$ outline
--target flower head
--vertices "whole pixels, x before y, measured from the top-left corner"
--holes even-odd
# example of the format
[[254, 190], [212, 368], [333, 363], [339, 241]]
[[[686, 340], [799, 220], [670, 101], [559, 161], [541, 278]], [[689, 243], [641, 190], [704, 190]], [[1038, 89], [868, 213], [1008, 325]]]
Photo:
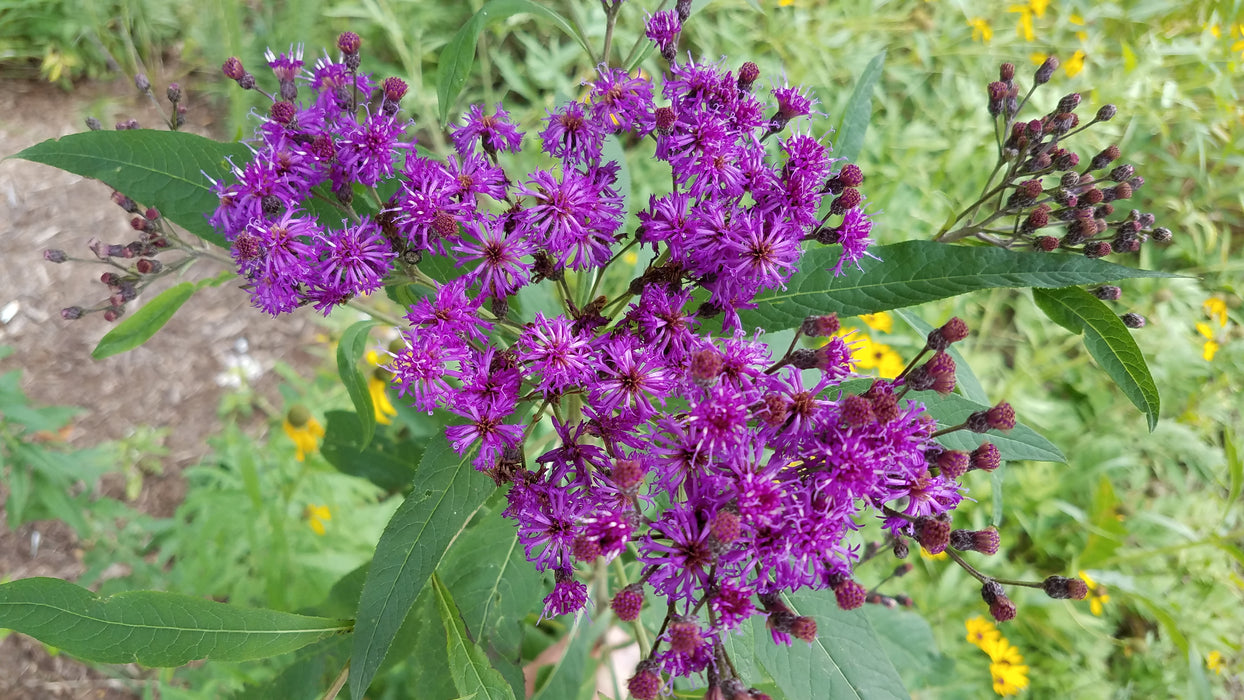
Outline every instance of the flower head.
[[1105, 587], [1096, 583], [1086, 571], [1079, 571], [1079, 577], [1085, 581], [1089, 588], [1089, 595], [1090, 609], [1093, 615], [1100, 616], [1103, 611], [1104, 605], [1109, 602], [1110, 598]]

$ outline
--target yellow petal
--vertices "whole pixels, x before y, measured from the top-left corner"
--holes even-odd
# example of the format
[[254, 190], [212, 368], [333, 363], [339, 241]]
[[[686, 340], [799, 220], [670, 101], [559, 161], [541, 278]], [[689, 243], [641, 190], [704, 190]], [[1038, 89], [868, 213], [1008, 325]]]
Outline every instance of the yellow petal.
[[1196, 322], [1195, 327], [1199, 334], [1208, 339], [1213, 339], [1213, 332], [1209, 324], [1202, 322]]

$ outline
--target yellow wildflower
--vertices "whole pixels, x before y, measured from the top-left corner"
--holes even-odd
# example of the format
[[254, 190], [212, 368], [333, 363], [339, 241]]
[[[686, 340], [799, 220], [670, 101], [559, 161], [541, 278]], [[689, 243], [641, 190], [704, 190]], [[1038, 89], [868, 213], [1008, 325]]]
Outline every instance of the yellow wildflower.
[[1203, 359], [1207, 362], [1212, 361], [1216, 353], [1220, 348], [1219, 344], [1214, 338], [1213, 331], [1208, 323], [1201, 322], [1197, 322], [1195, 326], [1198, 332], [1206, 339], [1203, 348]]
[[983, 43], [988, 43], [992, 40], [993, 32], [987, 20], [983, 18], [977, 17], [967, 21], [968, 26], [972, 27], [972, 37], [973, 41], [980, 41]]
[[937, 561], [945, 560], [949, 558], [945, 551], [940, 552], [936, 554], [931, 554], [921, 546], [920, 549], [921, 558]]
[[371, 396], [374, 409], [376, 422], [382, 425], [391, 425], [391, 417], [396, 416], [397, 412], [387, 396], [386, 387], [389, 382], [385, 378], [376, 375], [383, 373], [387, 375], [387, 371], [377, 370], [371, 374], [368, 380], [368, 389]]
[[870, 328], [885, 333], [891, 333], [893, 326], [893, 317], [887, 312], [882, 311], [877, 313], [860, 315], [858, 318]]
[[1074, 77], [1083, 70], [1087, 54], [1082, 50], [1077, 50], [1064, 64], [1064, 69], [1068, 77]]
[[1102, 614], [1104, 604], [1109, 602], [1110, 598], [1106, 588], [1098, 584], [1084, 571], [1079, 571], [1079, 577], [1084, 580], [1089, 589], [1089, 595], [1090, 609], [1093, 615], [1098, 616]]
[[874, 341], [867, 335], [859, 334], [851, 348], [853, 364], [859, 369], [875, 369], [881, 378], [896, 378], [905, 366], [901, 357], [888, 345]]
[[1211, 297], [1203, 302], [1203, 308], [1207, 316], [1212, 320], [1217, 321], [1220, 327], [1225, 327], [1227, 323], [1227, 306], [1223, 299], [1215, 297]]
[[1042, 65], [1048, 58], [1049, 54], [1041, 52], [1032, 52], [1029, 57], [1031, 63], [1038, 66]]
[[1206, 667], [1217, 674], [1221, 674], [1226, 666], [1222, 654], [1218, 650], [1213, 650], [1207, 655], [1206, 662]]
[[305, 407], [295, 405], [287, 414], [283, 422], [283, 428], [288, 437], [293, 441], [296, 447], [296, 460], [300, 462], [304, 461], [307, 454], [314, 453], [318, 447], [318, 439], [325, 435], [324, 429]]
[[1086, 23], [1083, 17], [1076, 13], [1071, 13], [1068, 18], [1069, 23], [1078, 26], [1084, 26]]
[[981, 649], [989, 656], [992, 662], [997, 664], [1018, 665], [1023, 664], [1023, 658], [1018, 649], [1005, 638], [999, 635], [996, 639], [981, 645]]
[[1033, 19], [1033, 13], [1027, 4], [1023, 5], [1013, 5], [1008, 8], [1008, 12], [1020, 14], [1017, 24], [1016, 31], [1018, 36], [1029, 42], [1035, 41], [1035, 33]]
[[990, 668], [994, 691], [998, 696], [1006, 697], [1018, 694], [1029, 685], [1028, 672], [1028, 666], [1020, 664], [1016, 665], [1005, 663], [991, 663]]
[[966, 620], [965, 625], [967, 632], [967, 641], [978, 647], [983, 649], [985, 644], [993, 642], [1000, 638], [1000, 633], [994, 624], [981, 616]]
[[785, 7], [792, 6], [796, 0], [779, 0], [778, 7]]
[[304, 511], [304, 517], [315, 534], [323, 536], [326, 532], [325, 523], [330, 520], [332, 516], [329, 508], [325, 505], [320, 505], [308, 504]]

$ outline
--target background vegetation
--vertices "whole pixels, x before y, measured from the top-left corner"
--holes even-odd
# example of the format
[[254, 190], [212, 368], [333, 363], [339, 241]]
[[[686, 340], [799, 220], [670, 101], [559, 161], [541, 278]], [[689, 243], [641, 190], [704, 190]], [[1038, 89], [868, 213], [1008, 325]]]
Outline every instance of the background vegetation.
[[[1037, 99], [1041, 108], [1077, 90], [1088, 105], [1117, 104], [1120, 116], [1097, 133], [1102, 148], [1114, 141], [1147, 182], [1135, 201], [1176, 233], [1167, 248], [1147, 246], [1140, 264], [1186, 275], [1178, 279], [1127, 281], [1119, 310], [1140, 312], [1150, 323], [1136, 335], [1162, 392], [1164, 417], [1154, 434], [1068, 332], [1044, 320], [1027, 292], [1001, 290], [920, 309], [929, 323], [960, 314], [975, 331], [963, 351], [991, 394], [1013, 402], [1022, 420], [1060, 445], [1068, 464], [1011, 462], [1005, 469], [1003, 544], [990, 572], [1019, 579], [1083, 570], [1101, 586], [1093, 607], [1015, 592], [1020, 617], [1001, 630], [1025, 658], [1032, 697], [1244, 697], [1244, 656], [1238, 634], [1244, 619], [1244, 524], [1241, 517], [1244, 341], [1238, 281], [1244, 278], [1244, 191], [1239, 187], [1244, 145], [1244, 11], [1239, 0], [1210, 3], [918, 1], [698, 1], [682, 47], [698, 56], [759, 63], [763, 81], [812, 84], [831, 124], [868, 61], [885, 50], [886, 64], [860, 163], [882, 243], [933, 236], [956, 206], [973, 199], [992, 163], [992, 133], [983, 95], [1001, 60], [1013, 61], [1026, 76], [1046, 54], [1057, 54], [1065, 66]], [[397, 501], [367, 482], [340, 474], [317, 449], [295, 460], [295, 443], [277, 432], [263, 445], [236, 428], [211, 436], [215, 457], [188, 472], [189, 494], [173, 519], [154, 519], [78, 489], [71, 504], [52, 497], [67, 492], [62, 456], [30, 456], [34, 432], [58, 429], [62, 414], [41, 409], [22, 414], [14, 376], [3, 386], [6, 481], [28, 484], [29, 510], [8, 509], [10, 521], [51, 516], [69, 520], [86, 542], [87, 586], [118, 560], [133, 573], [101, 583], [102, 592], [152, 587], [290, 610], [332, 611], [332, 584], [365, 560]], [[8, 0], [0, 4], [0, 60], [71, 89], [76, 81], [140, 67], [183, 79], [226, 111], [227, 136], [246, 132], [247, 101], [215, 77], [223, 58], [236, 54], [258, 75], [263, 49], [304, 41], [312, 57], [347, 27], [363, 36], [367, 65], [411, 83], [406, 105], [430, 147], [444, 142], [438, 122], [435, 80], [438, 50], [483, 1], [453, 5], [407, 0], [315, 0], [246, 4], [222, 1], [194, 7], [165, 0], [43, 2]], [[530, 126], [591, 74], [574, 41], [525, 15], [491, 26], [458, 109], [472, 101], [503, 102]], [[917, 697], [991, 697], [989, 661], [965, 636], [965, 622], [983, 613], [973, 580], [949, 563], [921, 557], [914, 571], [885, 590], [909, 595], [930, 623], [942, 655], [902, 666]], [[218, 697], [277, 673], [275, 667], [209, 665], [133, 682], [138, 690], [166, 697]], [[302, 376], [287, 368], [286, 406], [269, 407], [275, 428], [295, 405], [311, 406], [319, 424], [350, 403], [328, 366], [332, 340], [325, 340], [325, 370]], [[888, 333], [869, 323], [873, 340], [908, 356], [920, 347], [919, 336], [896, 317]], [[982, 527], [994, 521], [990, 485], [982, 479], [960, 514]], [[555, 2], [590, 35], [603, 33], [596, 2]], [[629, 48], [649, 1], [626, 6], [617, 45]], [[398, 663], [376, 697], [400, 697], [413, 681]], [[129, 459], [85, 455], [91, 475], [135, 460]], [[242, 391], [222, 405], [222, 413], [251, 410], [254, 397]], [[419, 431], [418, 419], [399, 407], [394, 430]], [[630, 163], [635, 195], [642, 196], [645, 163]], [[333, 319], [328, 336], [353, 319]]]

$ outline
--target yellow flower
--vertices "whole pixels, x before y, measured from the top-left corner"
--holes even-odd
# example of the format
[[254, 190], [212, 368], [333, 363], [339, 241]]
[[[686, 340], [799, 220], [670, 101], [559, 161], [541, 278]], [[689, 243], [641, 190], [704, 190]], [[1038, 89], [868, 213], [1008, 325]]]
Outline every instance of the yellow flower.
[[1071, 13], [1068, 18], [1069, 23], [1078, 26], [1085, 26], [1085, 21], [1083, 17], [1076, 13]]
[[1069, 77], [1074, 77], [1083, 70], [1087, 54], [1082, 50], [1077, 50], [1070, 59], [1068, 59], [1064, 65], [1064, 70]]
[[1008, 8], [1008, 12], [1020, 14], [1017, 24], [1016, 32], [1018, 36], [1029, 42], [1035, 41], [1035, 35], [1033, 19], [1033, 13], [1029, 5], [1013, 5]]
[[1042, 52], [1032, 52], [1029, 57], [1032, 64], [1039, 66], [1045, 62], [1050, 55]]
[[983, 649], [985, 644], [993, 642], [1000, 638], [1000, 633], [994, 624], [980, 616], [965, 621], [965, 626], [967, 630], [967, 641], [978, 647]]
[[1222, 673], [1225, 666], [1223, 655], [1218, 650], [1213, 650], [1207, 655], [1206, 662], [1206, 667], [1218, 674]]
[[779, 0], [778, 7], [786, 7], [790, 6], [794, 4], [795, 0]]
[[901, 357], [888, 345], [873, 341], [869, 336], [859, 333], [851, 346], [852, 360], [857, 369], [876, 369], [881, 378], [893, 378], [898, 376], [905, 366]]
[[373, 372], [368, 380], [368, 389], [371, 396], [374, 409], [376, 422], [382, 425], [391, 425], [391, 417], [397, 415], [397, 411], [388, 399], [386, 389], [388, 382], [383, 378], [377, 376], [378, 372]]
[[1219, 344], [1214, 338], [1213, 330], [1209, 324], [1202, 322], [1197, 322], [1195, 325], [1197, 331], [1206, 339], [1203, 348], [1203, 359], [1207, 362], [1212, 361], [1216, 353], [1220, 348]]
[[931, 554], [921, 546], [920, 551], [921, 557], [927, 559], [937, 561], [945, 560], [949, 558], [945, 551], [940, 552], [936, 554]]
[[1227, 323], [1227, 306], [1222, 298], [1212, 297], [1203, 302], [1203, 308], [1207, 316], [1212, 320], [1217, 321], [1220, 327], [1225, 327]]
[[1016, 665], [1005, 663], [991, 663], [990, 670], [993, 682], [993, 690], [998, 696], [1006, 697], [1019, 694], [1030, 683], [1027, 675], [1028, 666], [1020, 664]]
[[1106, 588], [1097, 584], [1085, 571], [1079, 571], [1079, 577], [1084, 580], [1089, 589], [1089, 595], [1090, 609], [1093, 615], [1098, 616], [1102, 614], [1104, 604], [1108, 603], [1110, 598]]
[[858, 318], [870, 328], [885, 333], [891, 333], [893, 326], [893, 317], [887, 312], [882, 311], [877, 313], [860, 315]]
[[994, 32], [985, 18], [976, 17], [967, 21], [968, 26], [972, 27], [972, 37], [973, 41], [980, 41], [983, 43], [987, 43], [991, 41]]
[[283, 428], [288, 437], [293, 441], [296, 447], [296, 460], [300, 462], [304, 461], [307, 454], [315, 453], [318, 446], [318, 439], [323, 437], [325, 433], [324, 429], [305, 407], [296, 406], [291, 408], [283, 422]]
[[1023, 658], [1018, 649], [1005, 638], [1000, 636], [981, 645], [980, 648], [990, 657], [991, 662], [999, 664], [1018, 665], [1023, 664]]
[[320, 505], [308, 504], [304, 511], [304, 517], [315, 534], [323, 536], [326, 532], [325, 523], [332, 518], [330, 509], [325, 505]]

